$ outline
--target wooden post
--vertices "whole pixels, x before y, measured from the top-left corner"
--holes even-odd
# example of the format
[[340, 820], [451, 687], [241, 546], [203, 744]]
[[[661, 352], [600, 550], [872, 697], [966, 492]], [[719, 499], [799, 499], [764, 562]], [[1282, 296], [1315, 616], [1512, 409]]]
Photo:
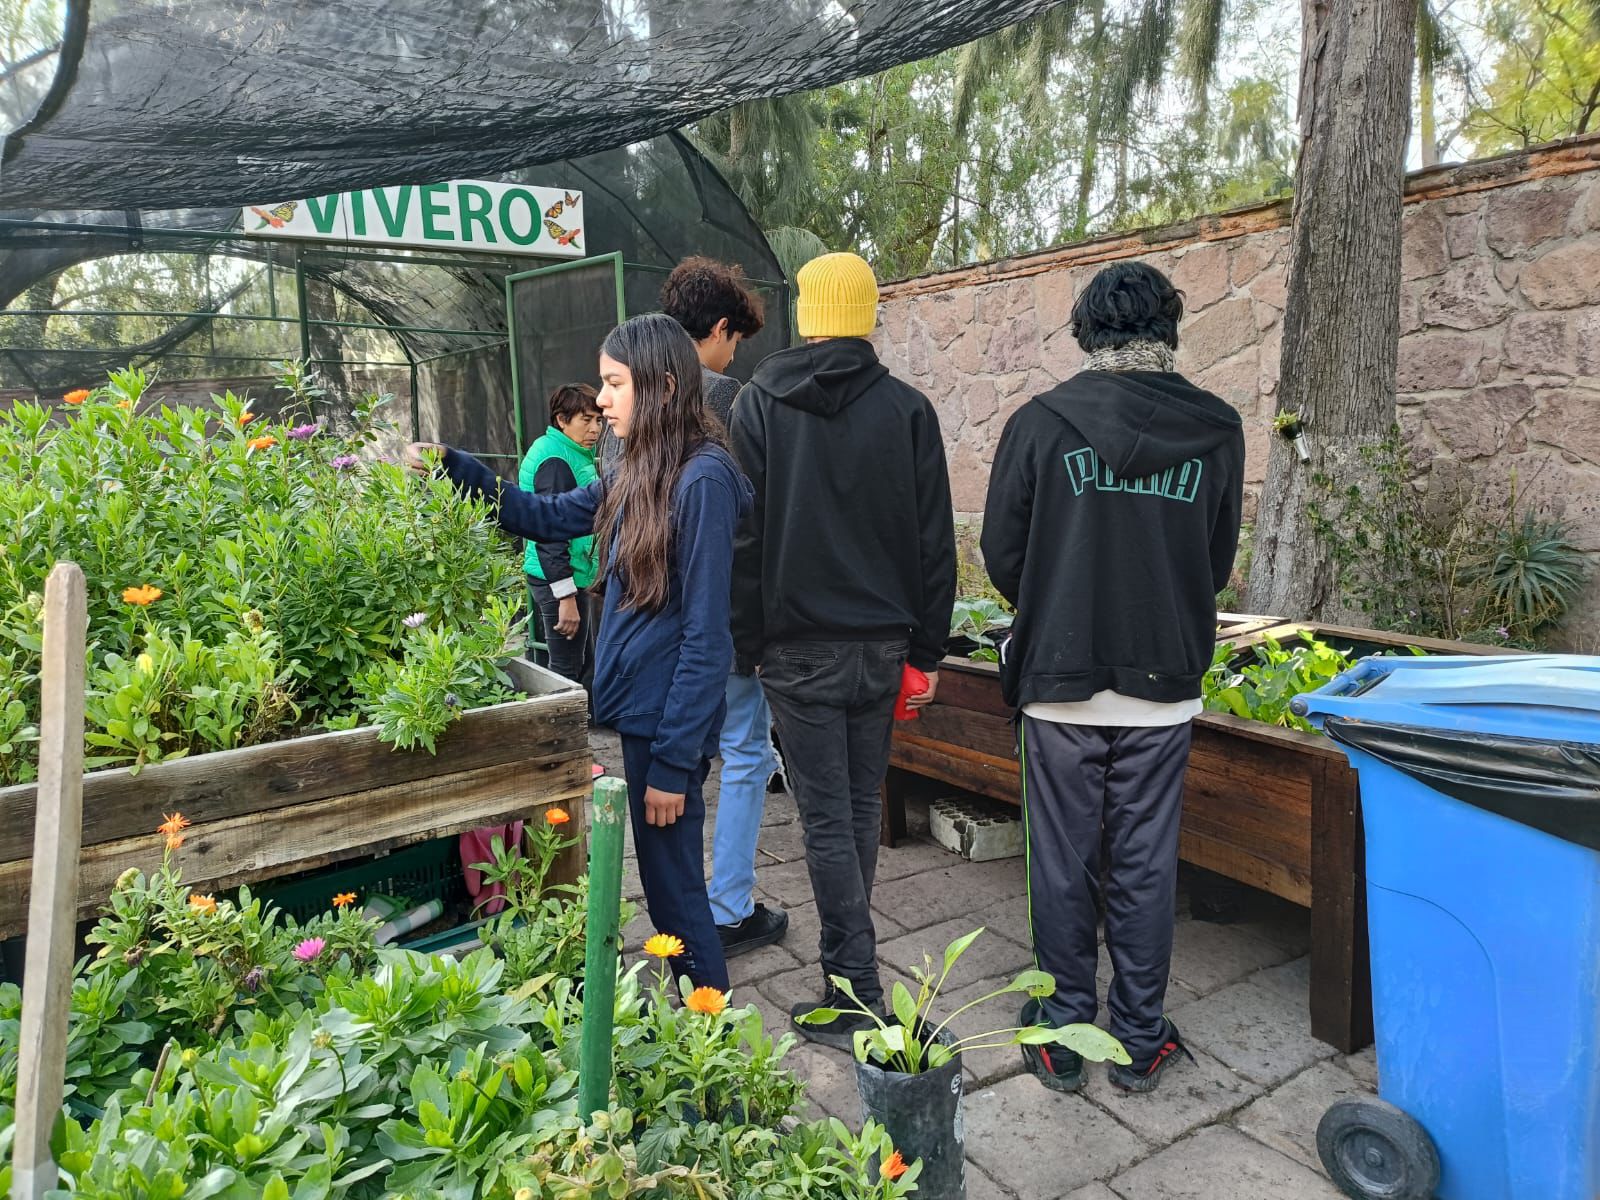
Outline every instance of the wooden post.
[[618, 956], [620, 951], [620, 913], [623, 843], [628, 807], [627, 783], [607, 776], [595, 784], [590, 841], [589, 895], [587, 908], [583, 1014], [579, 1072], [579, 1113], [586, 1121], [593, 1113], [607, 1109], [612, 1073], [612, 1041]]
[[39, 770], [19, 1051], [11, 1200], [41, 1200], [58, 1182], [49, 1141], [62, 1104], [75, 937], [82, 817], [86, 612], [85, 579], [78, 565], [62, 562], [53, 569], [46, 583], [43, 631]]

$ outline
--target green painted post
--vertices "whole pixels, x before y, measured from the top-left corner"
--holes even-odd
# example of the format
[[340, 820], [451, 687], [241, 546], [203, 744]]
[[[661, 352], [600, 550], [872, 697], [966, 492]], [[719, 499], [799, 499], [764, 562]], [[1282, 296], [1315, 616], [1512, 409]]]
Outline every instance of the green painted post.
[[595, 784], [590, 829], [589, 883], [583, 1013], [579, 1074], [579, 1113], [585, 1117], [607, 1108], [612, 1074], [612, 1038], [620, 932], [619, 924], [624, 830], [628, 803], [627, 784], [622, 780], [606, 776]]

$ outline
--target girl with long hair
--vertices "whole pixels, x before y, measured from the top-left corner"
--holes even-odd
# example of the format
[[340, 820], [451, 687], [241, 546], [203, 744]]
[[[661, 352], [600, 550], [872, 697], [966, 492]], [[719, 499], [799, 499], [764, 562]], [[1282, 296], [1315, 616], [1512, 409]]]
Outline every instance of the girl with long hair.
[[625, 449], [615, 474], [560, 495], [538, 495], [512, 486], [464, 451], [417, 443], [407, 449], [408, 465], [421, 472], [441, 467], [459, 489], [495, 504], [501, 528], [523, 538], [546, 542], [594, 534], [605, 597], [598, 628], [592, 699], [595, 721], [620, 733], [635, 843], [648, 912], [657, 931], [679, 936], [687, 952], [672, 964], [697, 986], [728, 987], [727, 971], [703, 882], [703, 785], [723, 722], [725, 681], [733, 663], [729, 608], [735, 527], [752, 505], [752, 489], [721, 442], [702, 401], [700, 363], [688, 335], [676, 321], [659, 313], [633, 318], [613, 330], [601, 347], [599, 407]]

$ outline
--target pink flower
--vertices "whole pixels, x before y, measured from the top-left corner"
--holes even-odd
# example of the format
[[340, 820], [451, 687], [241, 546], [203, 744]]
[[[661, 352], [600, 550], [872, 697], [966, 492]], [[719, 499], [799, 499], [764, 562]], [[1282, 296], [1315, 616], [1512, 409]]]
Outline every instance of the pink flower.
[[305, 940], [296, 945], [292, 952], [295, 958], [303, 962], [309, 962], [318, 958], [325, 948], [326, 944], [325, 939], [313, 937]]
[[287, 436], [294, 440], [306, 440], [314, 436], [318, 431], [318, 427], [314, 422], [297, 426], [289, 430]]
[[330, 464], [334, 469], [342, 471], [353, 469], [357, 464], [359, 460], [355, 455], [338, 455], [330, 460]]

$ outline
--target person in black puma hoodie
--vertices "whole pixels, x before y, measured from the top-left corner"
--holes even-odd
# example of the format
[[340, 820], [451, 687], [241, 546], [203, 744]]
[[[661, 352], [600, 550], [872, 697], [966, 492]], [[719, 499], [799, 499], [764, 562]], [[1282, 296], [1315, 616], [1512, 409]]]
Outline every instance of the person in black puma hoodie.
[[[1162, 1010], [1171, 956], [1181, 798], [1191, 732], [1215, 641], [1216, 597], [1231, 573], [1240, 530], [1244, 449], [1241, 419], [1228, 404], [1173, 371], [1182, 298], [1160, 271], [1131, 261], [1106, 268], [1083, 290], [1072, 311], [1072, 332], [1087, 355], [1080, 373], [1024, 405], [1006, 424], [992, 467], [981, 544], [990, 579], [1017, 611], [1000, 670], [1005, 699], [1019, 710], [1031, 925], [1037, 964], [1056, 978], [1056, 993], [1024, 1005], [1024, 1024], [1092, 1022], [1096, 1016], [1097, 901], [1102, 901], [1114, 975], [1107, 998], [1112, 1030], [1134, 1061], [1111, 1067], [1111, 1083], [1130, 1091], [1150, 1091], [1184, 1043]], [[1025, 1062], [1046, 1087], [1071, 1092], [1083, 1085], [1082, 1059], [1061, 1047], [1023, 1047]], [[1102, 893], [1102, 844], [1108, 857]]]
[[[956, 555], [949, 483], [938, 419], [926, 396], [891, 376], [866, 338], [875, 325], [877, 289], [869, 264], [854, 254], [830, 254], [811, 261], [798, 274], [797, 325], [809, 342], [763, 360], [733, 406], [731, 436], [734, 454], [755, 489], [755, 507], [735, 541], [732, 618], [736, 652], [757, 665], [776, 722], [804, 833], [807, 862], [820, 918], [824, 1008], [851, 1008], [830, 983], [833, 975], [848, 979], [861, 1003], [878, 1008], [882, 999], [870, 905], [880, 825], [880, 789], [887, 770], [893, 710], [907, 663], [929, 675], [929, 688], [907, 702], [917, 707], [932, 700], [955, 597]], [[866, 1019], [845, 1014], [822, 1023], [796, 1025], [811, 1040], [843, 1048]], [[820, 1006], [804, 1002], [793, 1011], [797, 1018]]]

